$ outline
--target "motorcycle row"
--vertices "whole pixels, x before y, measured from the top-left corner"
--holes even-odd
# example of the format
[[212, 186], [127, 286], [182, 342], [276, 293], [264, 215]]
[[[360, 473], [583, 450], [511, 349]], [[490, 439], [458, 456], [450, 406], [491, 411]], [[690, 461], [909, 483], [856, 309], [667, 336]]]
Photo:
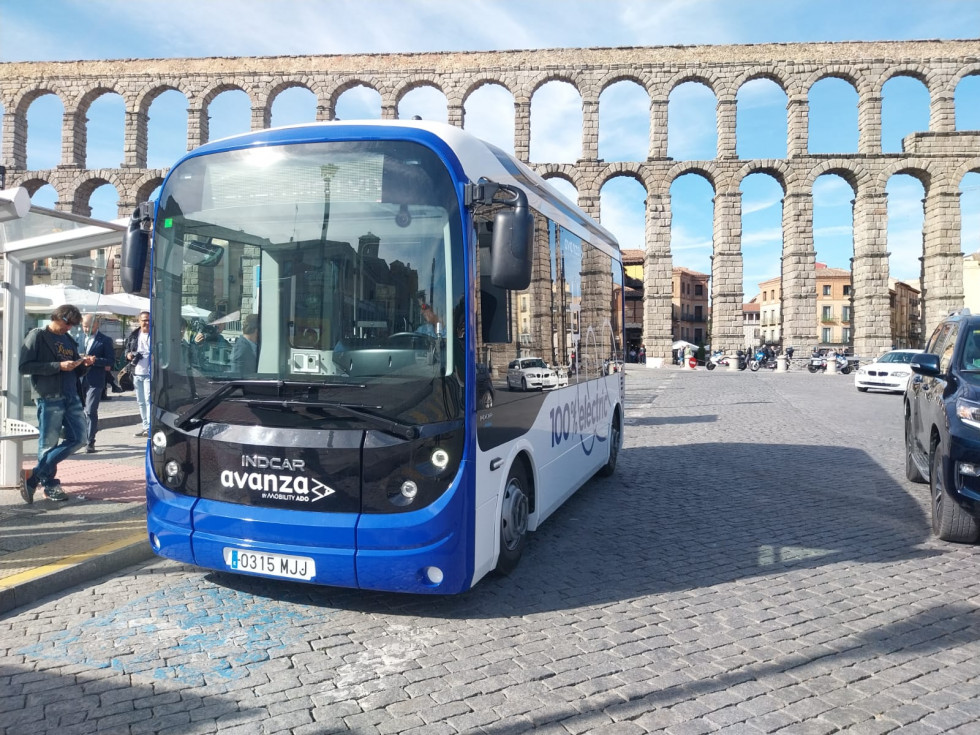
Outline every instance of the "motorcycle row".
[[[743, 370], [747, 368], [753, 372], [765, 369], [775, 370], [780, 351], [774, 347], [765, 345], [760, 347], [751, 355], [742, 350], [738, 350], [734, 358], [725, 354], [722, 350], [715, 351], [705, 362], [705, 366], [709, 371], [720, 365], [728, 367], [733, 359], [737, 360], [737, 370]], [[807, 369], [810, 373], [825, 372], [827, 368], [828, 359], [835, 360], [836, 371], [846, 376], [853, 369], [853, 365], [846, 354], [833, 353], [829, 356], [815, 349], [808, 360]], [[794, 347], [787, 347], [785, 351], [787, 369], [791, 368], [794, 352]]]

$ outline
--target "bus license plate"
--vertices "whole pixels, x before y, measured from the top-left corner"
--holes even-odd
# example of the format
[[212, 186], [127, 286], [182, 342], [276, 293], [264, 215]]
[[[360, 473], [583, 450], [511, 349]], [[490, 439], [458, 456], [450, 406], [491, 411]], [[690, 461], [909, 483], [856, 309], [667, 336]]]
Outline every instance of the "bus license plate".
[[314, 559], [307, 557], [287, 555], [264, 552], [258, 552], [226, 547], [223, 551], [224, 560], [229, 570], [248, 572], [292, 579], [300, 579], [308, 581], [314, 577], [316, 573]]

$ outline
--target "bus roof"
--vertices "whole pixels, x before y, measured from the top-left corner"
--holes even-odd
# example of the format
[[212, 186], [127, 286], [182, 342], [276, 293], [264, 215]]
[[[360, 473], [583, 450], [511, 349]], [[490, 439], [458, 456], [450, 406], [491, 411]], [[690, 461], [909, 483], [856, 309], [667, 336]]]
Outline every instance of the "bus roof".
[[620, 259], [618, 243], [614, 235], [554, 189], [538, 174], [527, 165], [493, 145], [457, 127], [437, 122], [409, 120], [353, 120], [310, 123], [266, 129], [224, 138], [205, 144], [189, 153], [189, 157], [254, 145], [311, 142], [323, 140], [328, 129], [330, 137], [355, 138], [370, 137], [384, 129], [389, 134], [395, 130], [403, 131], [406, 137], [422, 141], [427, 137], [438, 139], [454, 154], [462, 170], [473, 184], [484, 177], [497, 183], [517, 186], [526, 192], [530, 206], [589, 242], [605, 244], [616, 259]]

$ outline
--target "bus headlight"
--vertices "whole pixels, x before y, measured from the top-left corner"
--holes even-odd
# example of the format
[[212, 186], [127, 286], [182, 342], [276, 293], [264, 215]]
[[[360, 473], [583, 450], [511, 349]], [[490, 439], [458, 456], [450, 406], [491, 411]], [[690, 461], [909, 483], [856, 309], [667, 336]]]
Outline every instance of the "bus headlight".
[[393, 493], [389, 495], [389, 501], [396, 506], [405, 506], [411, 504], [418, 494], [418, 485], [413, 480], [407, 480], [400, 484], [398, 493]]
[[156, 454], [162, 454], [165, 450], [167, 446], [167, 439], [166, 434], [162, 431], [156, 431], [152, 436], [151, 442], [153, 451]]
[[440, 448], [433, 451], [430, 460], [435, 467], [440, 470], [445, 469], [449, 462], [449, 455], [445, 450]]
[[183, 474], [179, 463], [174, 460], [168, 460], [164, 466], [164, 482], [169, 487], [178, 487], [183, 481]]

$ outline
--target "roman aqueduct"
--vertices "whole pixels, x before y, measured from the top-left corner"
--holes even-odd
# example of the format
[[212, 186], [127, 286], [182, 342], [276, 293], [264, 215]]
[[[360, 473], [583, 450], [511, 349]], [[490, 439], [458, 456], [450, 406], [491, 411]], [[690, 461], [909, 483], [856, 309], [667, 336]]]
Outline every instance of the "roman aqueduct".
[[[765, 173], [775, 178], [783, 189], [782, 330], [787, 344], [817, 343], [812, 187], [816, 177], [833, 172], [847, 181], [853, 190], [853, 335], [856, 354], [876, 354], [890, 343], [885, 183], [899, 172], [918, 178], [925, 190], [922, 265], [923, 334], [928, 335], [938, 319], [963, 303], [959, 189], [963, 176], [980, 170], [980, 131], [956, 131], [954, 97], [957, 84], [967, 76], [980, 75], [980, 41], [918, 41], [546, 50], [494, 52], [10, 63], [0, 64], [0, 100], [4, 113], [2, 150], [8, 186], [24, 186], [32, 194], [49, 183], [58, 192], [58, 208], [89, 215], [89, 198], [94, 189], [109, 182], [120, 193], [119, 214], [125, 216], [161, 183], [165, 170], [147, 168], [148, 115], [151, 103], [168, 89], [182, 92], [188, 104], [187, 148], [209, 140], [209, 104], [222, 92], [237, 88], [250, 96], [252, 129], [269, 126], [274, 99], [289, 88], [302, 87], [315, 94], [317, 120], [333, 120], [339, 95], [363, 85], [380, 92], [382, 118], [397, 118], [399, 101], [415, 88], [433, 87], [445, 94], [449, 123], [463, 126], [466, 99], [483, 85], [500, 85], [512, 93], [514, 101], [514, 151], [523, 161], [530, 159], [531, 97], [544, 84], [557, 80], [573, 84], [582, 98], [581, 156], [575, 163], [532, 163], [543, 176], [563, 178], [576, 187], [581, 208], [599, 219], [599, 193], [604, 183], [620, 175], [634, 178], [646, 189], [644, 295], [644, 333], [649, 355], [670, 355], [671, 310], [670, 185], [679, 176], [693, 172], [707, 179], [714, 191], [713, 251], [711, 281], [713, 343], [724, 348], [742, 345], [743, 280], [740, 182], [751, 173]], [[625, 80], [639, 84], [649, 95], [649, 146], [646, 160], [607, 163], [598, 157], [599, 97], [605, 88]], [[739, 159], [736, 152], [736, 96], [741, 85], [756, 79], [773, 80], [787, 95], [785, 159]], [[666, 153], [668, 96], [678, 85], [693, 81], [709, 87], [716, 97], [717, 156], [710, 160], [671, 160]], [[858, 151], [852, 154], [812, 154], [808, 152], [808, 94], [813, 84], [830, 76], [848, 81], [858, 93]], [[902, 153], [882, 153], [882, 86], [894, 77], [911, 77], [923, 83], [929, 94], [929, 129], [907, 136]], [[119, 94], [125, 102], [124, 160], [118, 168], [86, 170], [87, 114], [94, 101], [106, 94]], [[48, 170], [27, 170], [27, 110], [36, 99], [54, 93], [64, 106], [61, 163]]]

